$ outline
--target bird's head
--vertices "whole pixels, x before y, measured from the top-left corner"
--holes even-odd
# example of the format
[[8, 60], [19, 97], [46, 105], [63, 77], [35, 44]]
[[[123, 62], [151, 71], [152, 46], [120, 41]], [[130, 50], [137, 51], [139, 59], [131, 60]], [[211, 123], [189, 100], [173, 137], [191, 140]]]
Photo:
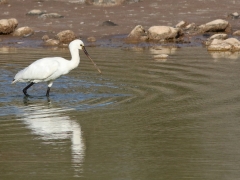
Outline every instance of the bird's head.
[[83, 50], [84, 46], [83, 40], [82, 42], [80, 39], [77, 39], [73, 40], [71, 43], [70, 41], [69, 48], [71, 49], [76, 48], [80, 50]]
[[85, 48], [84, 44], [80, 39], [79, 42], [79, 48], [80, 50], [84, 50]]
[[86, 49], [83, 42], [81, 40], [77, 39], [75, 40], [73, 40], [69, 45], [69, 47], [70, 49], [77, 48], [80, 50], [84, 50], [83, 51], [86, 55], [92, 62], [99, 72], [100, 74], [101, 72], [101, 71], [94, 62], [91, 58], [87, 51], [86, 50]]

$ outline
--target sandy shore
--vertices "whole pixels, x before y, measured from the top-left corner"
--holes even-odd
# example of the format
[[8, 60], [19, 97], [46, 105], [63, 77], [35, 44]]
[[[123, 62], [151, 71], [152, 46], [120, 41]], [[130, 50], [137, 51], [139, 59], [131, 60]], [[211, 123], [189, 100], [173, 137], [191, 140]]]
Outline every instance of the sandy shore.
[[[0, 46], [29, 47], [36, 47], [43, 46], [42, 36], [46, 34], [51, 37], [53, 37], [59, 32], [67, 29], [74, 31], [76, 35], [86, 41], [86, 38], [92, 36], [96, 37], [97, 41], [94, 45], [113, 46], [120, 46], [125, 42], [121, 40], [137, 25], [141, 25], [146, 29], [155, 25], [161, 25], [174, 26], [179, 22], [183, 20], [198, 25], [203, 24], [216, 19], [225, 19], [231, 24], [233, 30], [238, 30], [239, 26], [239, 19], [234, 20], [227, 17], [228, 12], [229, 13], [237, 12], [240, 4], [240, 1], [232, 0], [198, 0], [194, 1], [190, 0], [180, 0], [176, 2], [175, 0], [144, 0], [141, 2], [130, 4], [124, 4], [119, 6], [109, 7], [101, 7], [97, 6], [73, 3], [70, 3], [66, 1], [42, 0], [8, 0], [9, 4], [0, 5], [0, 15], [1, 19], [16, 18], [19, 23], [18, 27], [28, 26], [34, 29], [35, 34], [26, 38], [13, 37], [12, 35], [0, 35]], [[26, 13], [33, 9], [38, 9], [47, 11], [49, 13], [58, 13], [64, 16], [64, 18], [50, 18], [42, 19], [35, 16], [26, 16]], [[117, 24], [119, 26], [102, 26], [102, 22], [109, 20]]]

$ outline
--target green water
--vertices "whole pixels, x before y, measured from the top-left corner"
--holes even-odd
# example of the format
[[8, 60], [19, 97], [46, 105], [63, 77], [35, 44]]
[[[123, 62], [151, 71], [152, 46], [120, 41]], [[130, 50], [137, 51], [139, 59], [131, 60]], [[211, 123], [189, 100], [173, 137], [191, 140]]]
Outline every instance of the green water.
[[[157, 50], [153, 49], [141, 49], [129, 50], [109, 48], [95, 48], [87, 47], [88, 52], [104, 74], [99, 74], [81, 51], [81, 65], [69, 74], [55, 81], [53, 85], [49, 100], [45, 96], [47, 84], [35, 84], [28, 92], [32, 96], [28, 98], [24, 97], [22, 91], [26, 84], [22, 83], [14, 85], [10, 84], [16, 72], [37, 59], [49, 56], [59, 56], [71, 59], [68, 50], [24, 49], [0, 49], [0, 89], [0, 180], [17, 179], [81, 179], [126, 180], [135, 179], [142, 180], [149, 179], [153, 180], [166, 179], [240, 179], [240, 157], [240, 90], [240, 59], [237, 54], [217, 53], [211, 54], [203, 48], [186, 48]], [[167, 60], [157, 60], [155, 55], [163, 52], [170, 54]]]

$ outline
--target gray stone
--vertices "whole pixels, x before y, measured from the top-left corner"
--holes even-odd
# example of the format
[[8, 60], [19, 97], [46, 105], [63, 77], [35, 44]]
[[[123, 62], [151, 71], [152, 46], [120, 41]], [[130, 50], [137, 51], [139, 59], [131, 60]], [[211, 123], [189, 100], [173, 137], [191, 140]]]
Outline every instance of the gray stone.
[[43, 14], [38, 17], [40, 18], [44, 18], [42, 19], [49, 18], [63, 18], [64, 16], [57, 13], [45, 13], [47, 14]]
[[100, 6], [111, 6], [120, 5], [124, 3], [129, 3], [129, 4], [143, 1], [141, 0], [86, 0], [85, 2], [88, 4]]
[[125, 2], [130, 4], [140, 2], [144, 1], [142, 0], [125, 0]]
[[119, 26], [113, 22], [109, 20], [108, 21], [104, 21], [102, 24], [102, 26]]
[[240, 15], [236, 12], [230, 14], [228, 14], [228, 18], [229, 17], [232, 19], [238, 19]]
[[25, 14], [27, 15], [34, 16], [38, 16], [46, 13], [46, 11], [43, 11], [38, 9], [34, 9]]

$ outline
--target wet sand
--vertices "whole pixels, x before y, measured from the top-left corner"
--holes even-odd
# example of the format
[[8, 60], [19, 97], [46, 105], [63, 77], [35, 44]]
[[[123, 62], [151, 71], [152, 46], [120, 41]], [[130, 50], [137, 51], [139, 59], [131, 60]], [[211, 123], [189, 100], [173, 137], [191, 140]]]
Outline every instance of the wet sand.
[[[205, 0], [197, 0], [193, 2], [192, 0], [180, 0], [176, 2], [175, 0], [144, 0], [141, 2], [130, 4], [124, 4], [119, 6], [107, 7], [102, 7], [90, 5], [71, 3], [64, 1], [42, 0], [8, 0], [9, 4], [0, 5], [1, 19], [16, 18], [19, 22], [18, 27], [28, 26], [34, 29], [35, 34], [27, 38], [17, 37], [13, 37], [10, 35], [0, 35], [0, 46], [29, 47], [36, 47], [43, 46], [42, 36], [46, 34], [51, 37], [53, 37], [59, 32], [67, 29], [74, 31], [76, 35], [86, 41], [87, 37], [94, 36], [97, 40], [96, 45], [110, 46], [115, 43], [118, 47], [125, 42], [121, 40], [137, 25], [142, 25], [146, 30], [150, 27], [156, 25], [161, 25], [174, 26], [179, 22], [183, 20], [189, 23], [195, 23], [196, 25], [200, 25], [216, 19], [226, 19], [231, 24], [233, 31], [238, 29], [239, 25], [239, 19], [234, 20], [227, 17], [227, 14], [237, 12], [240, 4], [240, 1], [232, 0], [213, 0], [209, 1]], [[33, 9], [38, 9], [47, 11], [49, 13], [58, 13], [64, 16], [64, 18], [50, 18], [42, 19], [35, 16], [27, 16], [26, 13]], [[102, 26], [102, 22], [109, 20], [119, 25], [117, 26]]]

